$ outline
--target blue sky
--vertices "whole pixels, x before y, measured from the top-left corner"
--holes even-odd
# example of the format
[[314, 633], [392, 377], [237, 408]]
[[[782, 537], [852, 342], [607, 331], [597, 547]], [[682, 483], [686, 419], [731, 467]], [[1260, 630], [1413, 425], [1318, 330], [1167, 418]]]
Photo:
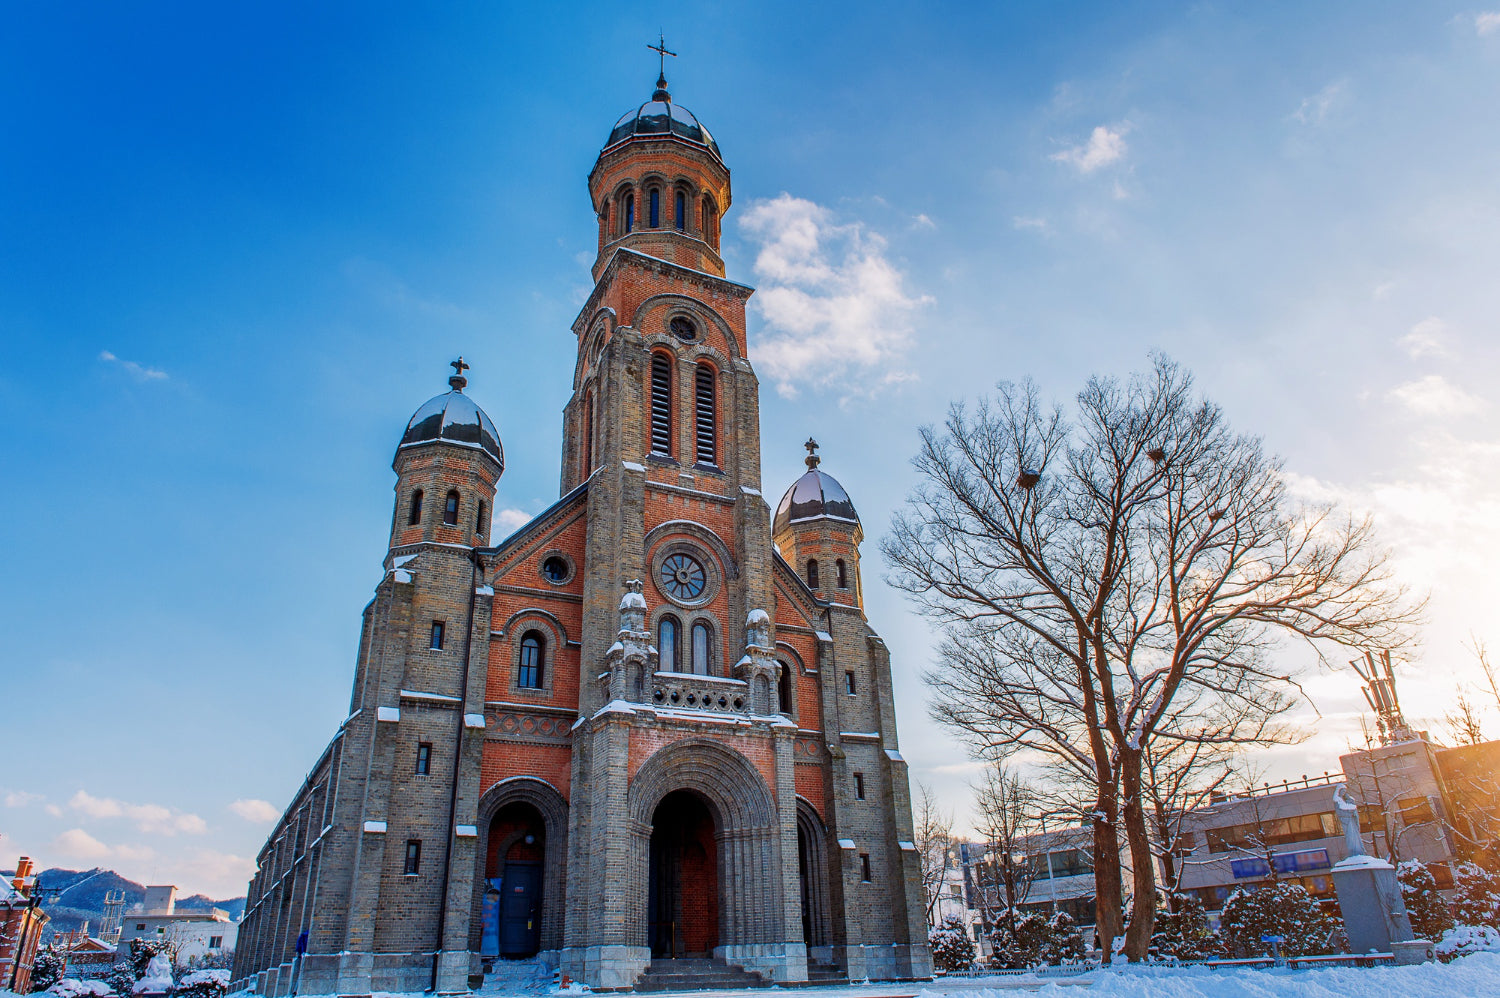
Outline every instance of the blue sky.
[[[973, 768], [921, 711], [927, 627], [883, 584], [876, 542], [909, 487], [917, 425], [940, 419], [946, 404], [1027, 374], [1065, 398], [1092, 372], [1128, 373], [1159, 348], [1187, 364], [1240, 429], [1263, 434], [1305, 496], [1338, 498], [1376, 514], [1404, 579], [1432, 595], [1429, 627], [1402, 675], [1410, 714], [1439, 731], [1457, 684], [1478, 679], [1463, 645], [1471, 633], [1499, 645], [1500, 425], [1496, 420], [1500, 252], [1500, 10], [1490, 3], [678, 5], [645, 22], [631, 6], [591, 3], [557, 16], [534, 5], [12, 5], [0, 47], [0, 415], [7, 488], [0, 492], [0, 696], [15, 751], [0, 784], [0, 864], [25, 851], [48, 865], [107, 867], [223, 897], [240, 893], [267, 828], [345, 713], [361, 610], [377, 580], [390, 515], [392, 450], [411, 411], [441, 388], [456, 353], [471, 361], [471, 393], [499, 423], [509, 462], [497, 505], [501, 532], [556, 498], [560, 420], [574, 361], [569, 325], [586, 292], [595, 239], [584, 179], [614, 119], [650, 94], [656, 59], [644, 46], [666, 30], [673, 93], [713, 130], [733, 171], [735, 203], [724, 225], [729, 276], [760, 287], [749, 335], [761, 382], [766, 491], [776, 496], [796, 475], [810, 433], [866, 523], [868, 613], [892, 646], [906, 758], [961, 811]], [[1356, 728], [1357, 686], [1350, 674], [1310, 674], [1312, 741], [1263, 757], [1270, 775], [1330, 770]]]

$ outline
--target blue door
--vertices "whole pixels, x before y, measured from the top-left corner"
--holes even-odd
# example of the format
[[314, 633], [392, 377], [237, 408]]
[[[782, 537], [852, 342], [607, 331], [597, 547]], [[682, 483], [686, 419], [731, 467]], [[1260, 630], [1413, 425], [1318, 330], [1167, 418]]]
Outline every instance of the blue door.
[[540, 880], [541, 864], [509, 862], [505, 864], [501, 889], [499, 947], [501, 957], [526, 957], [534, 955], [539, 949], [541, 902]]

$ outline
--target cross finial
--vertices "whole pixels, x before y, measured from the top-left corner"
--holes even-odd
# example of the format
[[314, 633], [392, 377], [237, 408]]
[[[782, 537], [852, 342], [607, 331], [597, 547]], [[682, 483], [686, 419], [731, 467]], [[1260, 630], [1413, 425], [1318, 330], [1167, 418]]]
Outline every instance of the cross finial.
[[455, 375], [449, 378], [449, 383], [452, 388], [457, 391], [462, 391], [467, 384], [467, 380], [463, 372], [471, 367], [460, 357], [448, 365], [455, 369]]
[[819, 464], [821, 459], [816, 453], [819, 445], [815, 439], [810, 437], [804, 446], [808, 452], [805, 462], [810, 470], [815, 469]]
[[664, 62], [666, 55], [676, 57], [678, 54], [665, 48], [664, 36], [660, 32], [658, 45], [654, 46], [648, 45], [648, 49], [657, 52], [659, 56], [659, 75], [656, 91], [653, 95], [653, 100], [660, 101], [670, 101], [670, 96], [667, 90], [667, 84], [664, 73]]

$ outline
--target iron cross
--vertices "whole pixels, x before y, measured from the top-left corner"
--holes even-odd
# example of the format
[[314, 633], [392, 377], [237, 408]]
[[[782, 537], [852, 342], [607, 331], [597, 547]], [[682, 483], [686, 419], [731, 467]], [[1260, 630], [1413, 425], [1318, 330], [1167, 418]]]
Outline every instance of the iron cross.
[[471, 367], [460, 356], [457, 360], [450, 362], [450, 366], [454, 367], [456, 376], [463, 377], [463, 372]]
[[664, 35], [659, 34], [659, 42], [657, 46], [647, 45], [649, 50], [655, 51], [659, 53], [660, 70], [659, 75], [664, 76], [664, 60], [666, 56], [678, 57], [676, 53], [666, 49], [664, 43]]

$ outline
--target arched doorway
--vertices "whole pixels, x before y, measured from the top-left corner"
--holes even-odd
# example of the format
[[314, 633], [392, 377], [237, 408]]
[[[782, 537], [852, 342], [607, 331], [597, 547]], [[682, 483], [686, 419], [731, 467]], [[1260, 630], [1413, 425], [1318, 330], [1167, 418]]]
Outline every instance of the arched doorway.
[[719, 901], [717, 824], [709, 807], [702, 797], [690, 791], [676, 790], [663, 797], [652, 815], [648, 879], [648, 936], [654, 957], [674, 957], [710, 955], [719, 943]]
[[817, 814], [808, 802], [800, 798], [797, 802], [797, 828], [798, 868], [803, 939], [810, 950], [830, 945], [827, 870], [827, 833]]
[[546, 853], [545, 823], [539, 810], [528, 802], [516, 801], [500, 807], [489, 825], [486, 879], [489, 888], [485, 893], [483, 918], [485, 934], [481, 952], [511, 959], [530, 957], [539, 952], [542, 926], [543, 876]]

